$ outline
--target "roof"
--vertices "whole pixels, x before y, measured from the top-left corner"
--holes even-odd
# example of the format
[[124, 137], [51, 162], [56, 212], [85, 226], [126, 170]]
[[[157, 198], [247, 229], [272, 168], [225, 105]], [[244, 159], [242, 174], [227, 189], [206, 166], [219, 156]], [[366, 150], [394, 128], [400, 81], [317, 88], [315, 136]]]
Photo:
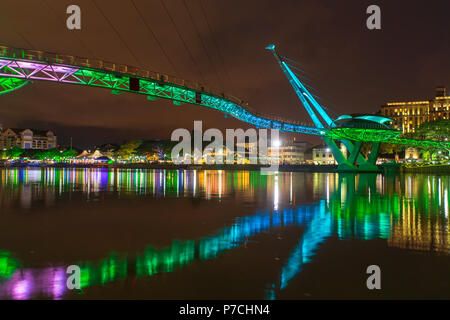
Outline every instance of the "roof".
[[47, 133], [50, 132], [55, 133], [51, 130], [42, 130], [27, 128], [6, 128], [2, 131], [5, 131], [9, 129], [11, 130], [18, 135], [22, 132], [26, 130], [30, 130], [32, 131], [34, 136], [47, 136]]

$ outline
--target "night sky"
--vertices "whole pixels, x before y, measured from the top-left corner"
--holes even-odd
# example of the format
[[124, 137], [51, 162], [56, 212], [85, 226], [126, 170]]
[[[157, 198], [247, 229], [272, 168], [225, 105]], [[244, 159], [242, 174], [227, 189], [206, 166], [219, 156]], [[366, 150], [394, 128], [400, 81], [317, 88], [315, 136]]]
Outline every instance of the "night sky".
[[[450, 1], [363, 1], [295, 0], [291, 1], [235, 0], [186, 0], [191, 19], [182, 0], [163, 0], [171, 19], [159, 0], [133, 0], [156, 36], [157, 41], [142, 22], [130, 0], [94, 0], [126, 43], [124, 44], [91, 0], [2, 0], [0, 11], [0, 45], [29, 48], [93, 58], [133, 65], [205, 83], [248, 101], [251, 107], [261, 112], [302, 120], [310, 120], [271, 53], [263, 48], [270, 43], [275, 43], [280, 54], [299, 61], [311, 80], [310, 85], [318, 90], [317, 94], [325, 100], [318, 101], [338, 114], [357, 112], [376, 112], [385, 102], [408, 99], [428, 99], [434, 96], [434, 88], [438, 85], [450, 86]], [[175, 106], [169, 101], [149, 102], [144, 96], [131, 94], [113, 95], [105, 89], [41, 82], [33, 84], [0, 98], [0, 122], [5, 127], [26, 127], [55, 130], [60, 143], [66, 143], [71, 135], [75, 145], [80, 147], [137, 138], [169, 138], [172, 131], [180, 127], [192, 129], [194, 120], [203, 120], [204, 127], [229, 128], [248, 127], [236, 119], [225, 119], [223, 114], [203, 107], [187, 105]], [[82, 25], [80, 31], [71, 31], [66, 28], [66, 7], [71, 4], [80, 5], [82, 14]], [[373, 31], [366, 28], [366, 7], [374, 3], [381, 7], [382, 29]], [[172, 22], [172, 18], [181, 34], [181, 40]]]

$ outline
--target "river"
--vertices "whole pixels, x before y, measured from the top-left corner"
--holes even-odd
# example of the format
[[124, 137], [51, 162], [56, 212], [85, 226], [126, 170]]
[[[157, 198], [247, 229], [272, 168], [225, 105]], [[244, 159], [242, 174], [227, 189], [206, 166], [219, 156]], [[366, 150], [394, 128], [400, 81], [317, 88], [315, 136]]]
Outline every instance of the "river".
[[[257, 171], [45, 168], [12, 168], [0, 170], [0, 299], [329, 299], [450, 298], [450, 249], [449, 216], [450, 175], [405, 174], [401, 175], [283, 172], [266, 176]], [[379, 266], [381, 274], [381, 290], [368, 290], [366, 283], [370, 264]], [[79, 266], [81, 274], [81, 289], [69, 290], [66, 284], [69, 265]]]

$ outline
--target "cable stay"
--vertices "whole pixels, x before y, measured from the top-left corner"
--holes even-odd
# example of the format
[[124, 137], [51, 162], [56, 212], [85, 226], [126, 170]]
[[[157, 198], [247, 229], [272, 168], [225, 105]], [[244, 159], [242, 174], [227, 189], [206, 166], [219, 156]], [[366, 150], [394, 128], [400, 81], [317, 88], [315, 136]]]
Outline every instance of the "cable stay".
[[307, 78], [304, 76], [294, 72], [292, 73], [299, 77], [307, 81], [313, 81], [311, 79]]
[[223, 83], [221, 77], [220, 77], [215, 64], [214, 63], [209, 53], [201, 35], [200, 31], [197, 26], [189, 8], [186, 2], [186, 0], [183, 0], [183, 4], [189, 17], [198, 38], [207, 57], [209, 61], [209, 63], [213, 69], [216, 76], [221, 86], [222, 87], [223, 87]]
[[92, 2], [97, 9], [109, 25], [111, 28], [127, 49], [138, 65], [142, 67], [142, 63], [140, 61], [128, 45], [118, 31], [114, 26], [110, 20], [104, 13], [100, 7], [98, 5], [95, 0], [92, 0]]
[[[96, 57], [96, 56], [91, 48], [87, 46], [85, 42], [77, 35], [77, 32], [70, 32], [78, 41], [82, 46], [91, 56], [92, 57]], [[47, 1], [48, 0], [42, 0], [43, 3], [49, 8], [53, 15], [56, 20], [59, 21], [59, 15], [55, 10]]]
[[289, 61], [301, 67], [304, 67], [304, 65], [294, 60], [287, 57], [283, 56], [280, 55], [280, 57], [284, 60], [285, 60]]
[[149, 32], [150, 33], [162, 52], [166, 58], [169, 64], [177, 76], [181, 76], [174, 64], [158, 39], [156, 35], [150, 25], [145, 19], [133, 0], [131, 0], [131, 2], [138, 15], [143, 23], [146, 27]]
[[305, 74], [311, 74], [307, 72], [302, 69], [299, 68], [294, 66], [295, 65], [292, 65], [288, 63], [286, 63], [289, 67], [298, 71]]
[[[226, 67], [223, 56], [221, 52], [218, 44], [215, 37], [211, 36], [211, 40], [217, 52], [217, 55], [219, 59], [219, 61], [222, 66], [223, 71], [233, 91], [236, 91], [234, 83], [234, 81], [232, 81], [227, 68]], [[215, 33], [215, 31], [213, 27], [209, 21], [206, 11], [203, 5], [202, 0], [198, 0], [201, 10], [202, 13], [209, 31], [210, 35], [216, 34]]]
[[8, 21], [5, 17], [0, 14], [0, 21], [3, 21], [5, 25], [7, 25], [18, 35], [19, 35], [29, 47], [31, 49], [35, 49], [35, 47], [23, 34], [18, 31], [17, 30], [12, 23]]
[[160, 3], [175, 29], [176, 32], [185, 49], [189, 56], [191, 61], [199, 74], [202, 81], [204, 84], [205, 80], [203, 74], [187, 45], [187, 44], [183, 38], [179, 29], [166, 5], [164, 0], [159, 0]]

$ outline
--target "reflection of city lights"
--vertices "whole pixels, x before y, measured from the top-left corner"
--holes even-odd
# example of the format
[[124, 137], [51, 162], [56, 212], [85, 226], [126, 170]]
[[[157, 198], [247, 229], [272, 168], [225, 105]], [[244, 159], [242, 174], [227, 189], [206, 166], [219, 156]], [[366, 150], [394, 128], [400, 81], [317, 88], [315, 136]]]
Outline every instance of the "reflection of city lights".
[[279, 195], [278, 180], [278, 175], [277, 172], [274, 176], [274, 210], [278, 210]]
[[[132, 195], [151, 194], [158, 197], [163, 195], [181, 197], [186, 195], [206, 198], [211, 197], [213, 201], [238, 192], [254, 199], [266, 192], [273, 189], [273, 208], [236, 218], [234, 222], [218, 228], [211, 236], [182, 241], [175, 241], [165, 248], [155, 248], [151, 245], [143, 252], [137, 253], [135, 261], [124, 256], [110, 255], [98, 261], [82, 261], [82, 288], [127, 278], [131, 269], [136, 277], [149, 276], [164, 272], [172, 272], [195, 261], [216, 258], [228, 250], [240, 247], [248, 238], [281, 226], [301, 226], [304, 230], [279, 272], [277, 284], [271, 287], [273, 296], [288, 286], [290, 282], [303, 268], [305, 264], [311, 262], [323, 242], [335, 233], [339, 239], [385, 239], [389, 246], [414, 250], [448, 252], [450, 247], [447, 228], [449, 205], [449, 181], [441, 177], [423, 176], [395, 177], [391, 184], [389, 177], [384, 180], [381, 175], [346, 175], [315, 173], [311, 182], [314, 198], [312, 203], [295, 206], [293, 194], [301, 198], [304, 185], [296, 173], [279, 173], [269, 178], [256, 172], [240, 171], [138, 170], [56, 169], [42, 169], [41, 181], [26, 178], [30, 174], [36, 176], [36, 172], [17, 170], [0, 170], [3, 195], [23, 196], [23, 188], [31, 188], [32, 184], [47, 191], [26, 194], [33, 202], [43, 195], [79, 190], [85, 193], [106, 190], [115, 190]], [[39, 269], [18, 268], [8, 252], [0, 256], [0, 298], [26, 299], [41, 295], [58, 299], [66, 292], [64, 266]], [[78, 188], [89, 183], [93, 188]]]
[[448, 218], [449, 212], [449, 196], [448, 198], [449, 193], [449, 189], [447, 188], [445, 188], [444, 191], [444, 214], [446, 218]]

